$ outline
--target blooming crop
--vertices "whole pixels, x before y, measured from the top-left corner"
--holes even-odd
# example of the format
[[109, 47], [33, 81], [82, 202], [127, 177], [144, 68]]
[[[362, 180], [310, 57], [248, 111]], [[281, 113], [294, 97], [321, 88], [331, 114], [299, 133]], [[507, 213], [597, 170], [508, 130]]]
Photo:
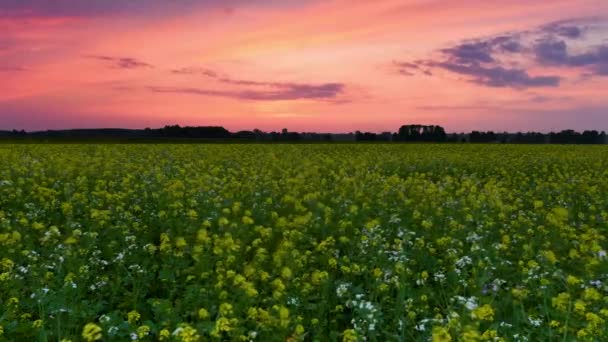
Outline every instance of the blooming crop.
[[0, 341], [66, 340], [141, 341], [497, 341], [608, 340], [608, 150], [603, 146], [406, 145], [333, 145], [0, 145]]

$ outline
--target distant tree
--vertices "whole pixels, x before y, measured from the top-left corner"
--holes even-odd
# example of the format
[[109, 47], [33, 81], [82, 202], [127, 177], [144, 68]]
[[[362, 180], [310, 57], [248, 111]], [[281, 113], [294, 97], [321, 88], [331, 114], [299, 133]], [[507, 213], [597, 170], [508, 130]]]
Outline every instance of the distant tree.
[[397, 136], [397, 140], [402, 141], [409, 141], [416, 142], [420, 141], [437, 142], [441, 142], [446, 141], [447, 135], [443, 127], [435, 125], [424, 125], [414, 124], [412, 125], [405, 125], [401, 126], [398, 132]]
[[365, 132], [363, 133], [359, 131], [356, 131], [355, 136], [355, 140], [358, 141], [376, 141], [377, 139], [377, 134], [375, 133], [369, 132]]
[[484, 143], [497, 142], [498, 138], [496, 134], [493, 131], [483, 132], [478, 131], [474, 131], [470, 133], [469, 137], [469, 141], [472, 143]]

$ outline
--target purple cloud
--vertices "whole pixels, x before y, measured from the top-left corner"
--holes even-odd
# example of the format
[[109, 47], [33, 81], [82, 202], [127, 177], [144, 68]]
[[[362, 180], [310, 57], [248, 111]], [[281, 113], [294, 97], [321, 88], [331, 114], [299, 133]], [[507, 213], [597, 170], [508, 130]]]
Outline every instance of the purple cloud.
[[125, 69], [148, 68], [152, 68], [153, 66], [149, 64], [136, 59], [131, 57], [115, 57], [107, 56], [93, 55], [91, 56], [86, 56], [84, 57], [102, 61], [106, 62], [114, 68]]
[[224, 74], [209, 69], [197, 67], [187, 67], [173, 70], [170, 71], [175, 74], [186, 75], [194, 75], [203, 76], [214, 79], [219, 82], [227, 84], [243, 86], [259, 86], [279, 88], [291, 88], [301, 86], [298, 84], [293, 83], [271, 82], [256, 81], [250, 80], [238, 79], [232, 78]]
[[534, 52], [536, 56], [537, 61], [542, 64], [553, 65], [560, 65], [566, 63], [568, 59], [567, 46], [565, 41], [561, 40], [557, 41], [553, 40], [544, 40], [537, 43], [534, 47]]
[[256, 90], [239, 90], [231, 91], [177, 87], [166, 87], [150, 86], [146, 88], [152, 92], [161, 93], [175, 93], [196, 95], [225, 97], [243, 100], [276, 101], [283, 100], [316, 99], [332, 99], [343, 93], [344, 89], [344, 84], [336, 83], [329, 83], [318, 85], [284, 83], [279, 89], [266, 91]]
[[441, 50], [442, 53], [447, 56], [453, 61], [460, 64], [477, 63], [489, 63], [494, 62], [494, 58], [492, 56], [492, 46], [491, 41], [478, 41], [476, 42], [464, 43], [453, 47]]
[[474, 83], [491, 87], [504, 87], [519, 88], [542, 87], [555, 87], [560, 85], [560, 77], [556, 76], [530, 76], [526, 70], [513, 68], [507, 68], [500, 66], [496, 66], [486, 67], [479, 64], [472, 64], [466, 65], [447, 62], [434, 64], [438, 67], [459, 74], [472, 77], [470, 81]]
[[236, 79], [209, 69], [196, 67], [188, 67], [170, 71], [175, 74], [188, 75], [199, 75], [211, 78], [218, 82], [231, 85], [250, 87], [263, 87], [275, 89], [266, 91], [256, 90], [220, 91], [192, 88], [176, 88], [154, 87], [148, 89], [158, 92], [172, 92], [214, 96], [230, 97], [247, 100], [282, 100], [313, 99], [334, 98], [343, 92], [344, 88], [344, 84], [338, 83], [328, 83], [316, 85], [282, 82], [271, 82]]
[[581, 67], [586, 68], [591, 75], [599, 75], [603, 76], [608, 75], [608, 44], [601, 45], [590, 48], [588, 51], [578, 54], [569, 54], [568, 47], [566, 42], [562, 40], [560, 41], [540, 41], [534, 48], [537, 60], [540, 64], [567, 67]]
[[429, 75], [433, 69], [440, 69], [469, 77], [468, 81], [481, 85], [491, 87], [507, 87], [519, 89], [535, 87], [555, 87], [560, 85], [560, 77], [552, 75], [531, 76], [525, 69], [505, 66], [500, 61], [497, 55], [518, 53], [524, 49], [517, 35], [509, 36], [503, 35], [495, 37], [466, 42], [440, 50], [441, 58], [411, 62], [397, 62], [398, 69], [401, 74], [411, 74], [415, 71], [420, 71]]
[[478, 39], [470, 39], [446, 48], [436, 51], [438, 57], [411, 62], [393, 62], [400, 74], [409, 76], [421, 73], [431, 75], [433, 70], [438, 69], [461, 75], [468, 76], [468, 81], [484, 86], [495, 87], [508, 87], [520, 89], [535, 87], [555, 87], [560, 85], [562, 78], [558, 75], [530, 75], [527, 69], [534, 65], [570, 68], [581, 68], [586, 72], [583, 76], [608, 76], [608, 43], [583, 48], [575, 55], [568, 51], [569, 40], [577, 39], [581, 42], [585, 32], [594, 29], [607, 29], [596, 24], [597, 18], [583, 18], [549, 23], [536, 29], [509, 33]]
[[557, 36], [570, 39], [575, 39], [583, 37], [583, 33], [587, 30], [587, 26], [581, 26], [581, 22], [591, 21], [596, 20], [593, 18], [586, 19], [580, 19], [566, 20], [554, 22], [543, 25], [540, 29], [541, 32], [546, 33], [552, 36]]
[[[155, 11], [159, 12], [173, 10], [187, 10], [199, 5], [200, 1], [192, 0], [181, 0], [177, 1], [159, 0], [88, 0], [84, 1], [76, 0], [2, 0], [0, 3], [0, 17], [5, 16], [11, 17], [28, 16], [45, 16], [49, 17], [60, 16], [99, 16], [124, 12], [145, 12]], [[208, 0], [203, 3], [210, 4], [221, 5], [220, 1], [210, 1]]]
[[[228, 16], [235, 12], [235, 7], [251, 2], [246, 0], [0, 0], [0, 18], [54, 17], [95, 17], [126, 14], [147, 15], [177, 15], [191, 12], [195, 10], [216, 10]], [[273, 0], [256, 0], [262, 2]]]
[[493, 53], [495, 51], [509, 53], [517, 53], [523, 51], [523, 46], [519, 40], [520, 39], [519, 35], [515, 34], [510, 36], [508, 35], [504, 35], [495, 37], [489, 40], [489, 43], [492, 48]]

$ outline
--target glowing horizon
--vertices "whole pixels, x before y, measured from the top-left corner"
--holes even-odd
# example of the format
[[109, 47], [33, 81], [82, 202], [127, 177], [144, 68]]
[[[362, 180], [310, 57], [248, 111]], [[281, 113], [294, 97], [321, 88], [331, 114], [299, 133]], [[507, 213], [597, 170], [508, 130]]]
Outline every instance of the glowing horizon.
[[511, 131], [546, 131], [566, 129], [608, 129], [608, 3], [600, 0], [574, 1], [542, 1], [514, 0], [500, 6], [480, 0], [441, 1], [431, 0], [323, 1], [313, 0], [201, 1], [185, 0], [81, 1], [5, 0], [0, 5], [0, 129], [129, 128], [160, 127], [166, 125], [223, 126], [232, 131], [250, 129], [330, 132], [373, 131], [394, 131], [403, 124], [413, 123], [442, 125], [450, 132], [478, 130]]

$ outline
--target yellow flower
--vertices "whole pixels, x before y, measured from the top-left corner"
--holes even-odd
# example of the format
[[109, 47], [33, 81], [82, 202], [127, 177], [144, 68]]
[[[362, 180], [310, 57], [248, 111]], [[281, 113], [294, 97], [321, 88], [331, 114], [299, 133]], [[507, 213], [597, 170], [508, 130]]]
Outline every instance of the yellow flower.
[[547, 261], [552, 264], [556, 264], [558, 260], [553, 251], [548, 250], [543, 252], [544, 256]]
[[585, 316], [586, 321], [588, 322], [587, 329], [588, 330], [594, 334], [602, 333], [601, 332], [601, 331], [604, 325], [604, 320], [599, 316], [593, 313], [587, 313]]
[[139, 313], [135, 310], [131, 310], [127, 315], [128, 321], [130, 324], [135, 324], [139, 321], [141, 317]]
[[187, 246], [188, 245], [185, 239], [186, 238], [181, 237], [177, 237], [174, 243], [176, 248], [181, 249]]
[[582, 315], [585, 313], [586, 308], [586, 304], [584, 301], [580, 300], [576, 300], [574, 304], [574, 311], [579, 314]]
[[160, 237], [160, 243], [161, 241], [159, 248], [161, 252], [165, 252], [171, 249], [170, 237], [166, 233], [162, 233]]
[[471, 326], [466, 326], [463, 333], [460, 336], [459, 341], [468, 342], [476, 342], [480, 340], [481, 336], [477, 329]]
[[561, 311], [567, 311], [570, 301], [570, 296], [568, 293], [562, 292], [556, 297], [552, 298], [552, 306], [556, 308]]
[[75, 244], [79, 241], [73, 236], [71, 236], [67, 238], [64, 241], [64, 243], [68, 245], [73, 244]]
[[583, 299], [587, 300], [592, 302], [601, 300], [602, 298], [602, 296], [596, 289], [592, 288], [586, 288], [583, 292]]
[[162, 329], [159, 333], [159, 340], [163, 341], [171, 339], [170, 338], [170, 331], [166, 329]]
[[139, 338], [143, 338], [149, 334], [150, 332], [150, 327], [146, 325], [141, 325], [143, 326], [138, 327], [136, 331]]
[[242, 219], [243, 224], [247, 225], [251, 225], [254, 224], [254, 220], [251, 217], [247, 216], [243, 216]]
[[10, 259], [6, 258], [2, 258], [1, 262], [0, 260], [0, 266], [1, 264], [2, 268], [8, 271], [12, 270], [14, 266], [14, 262]]
[[314, 270], [311, 276], [311, 280], [312, 284], [316, 285], [320, 285], [323, 281], [327, 280], [327, 279], [329, 276], [328, 272], [324, 271]]
[[224, 332], [228, 332], [232, 330], [231, 324], [229, 319], [225, 317], [220, 317], [216, 322], [215, 326], [212, 332], [210, 333], [214, 336], [219, 337]]
[[295, 329], [295, 333], [296, 335], [300, 335], [304, 334], [305, 330], [305, 328], [300, 324], [298, 324]]
[[432, 228], [433, 224], [431, 220], [423, 220], [421, 224], [423, 228], [428, 229]]
[[575, 276], [569, 275], [566, 280], [568, 284], [574, 286], [579, 285], [582, 281], [576, 277]]
[[525, 299], [528, 296], [529, 292], [527, 289], [513, 288], [511, 291], [513, 297], [519, 300]]
[[353, 329], [346, 329], [348, 330], [344, 330], [342, 334], [343, 336], [342, 341], [345, 342], [354, 342], [358, 341], [358, 337], [357, 332]]
[[199, 308], [198, 315], [199, 319], [204, 320], [208, 319], [209, 317], [209, 313], [205, 308], [201, 308], [200, 310]]
[[198, 218], [198, 214], [195, 210], [191, 209], [187, 212], [187, 216], [192, 220], [196, 220]]
[[85, 341], [90, 342], [100, 340], [102, 339], [102, 328], [97, 325], [93, 323], [89, 323], [84, 326], [82, 333], [82, 336]]
[[498, 335], [496, 330], [493, 330], [489, 329], [491, 330], [487, 330], [481, 335], [482, 340], [487, 341], [494, 341], [496, 340]]
[[581, 330], [577, 331], [577, 337], [581, 339], [585, 339], [587, 338], [589, 334], [587, 330], [585, 329], [579, 329]]
[[476, 308], [471, 312], [471, 314], [472, 318], [482, 320], [489, 321], [493, 321], [494, 319], [494, 310], [491, 305], [487, 304], [484, 305]]
[[284, 279], [290, 279], [292, 276], [293, 275], [291, 269], [287, 267], [283, 267], [281, 271], [281, 277]]
[[233, 307], [231, 304], [227, 303], [222, 303], [219, 308], [219, 312], [221, 316], [228, 316], [232, 314], [233, 312]]
[[375, 278], [379, 278], [383, 275], [383, 271], [379, 268], [375, 268], [373, 271], [373, 275]]
[[448, 342], [452, 341], [452, 338], [447, 328], [437, 326], [432, 329], [432, 342]]
[[175, 334], [181, 342], [194, 342], [199, 341], [200, 337], [197, 330], [190, 326], [190, 325], [183, 323], [185, 324], [181, 324], [174, 332], [174, 336]]
[[279, 309], [279, 317], [281, 326], [285, 327], [288, 326], [289, 322], [289, 311], [286, 307], [282, 306], [280, 306]]

